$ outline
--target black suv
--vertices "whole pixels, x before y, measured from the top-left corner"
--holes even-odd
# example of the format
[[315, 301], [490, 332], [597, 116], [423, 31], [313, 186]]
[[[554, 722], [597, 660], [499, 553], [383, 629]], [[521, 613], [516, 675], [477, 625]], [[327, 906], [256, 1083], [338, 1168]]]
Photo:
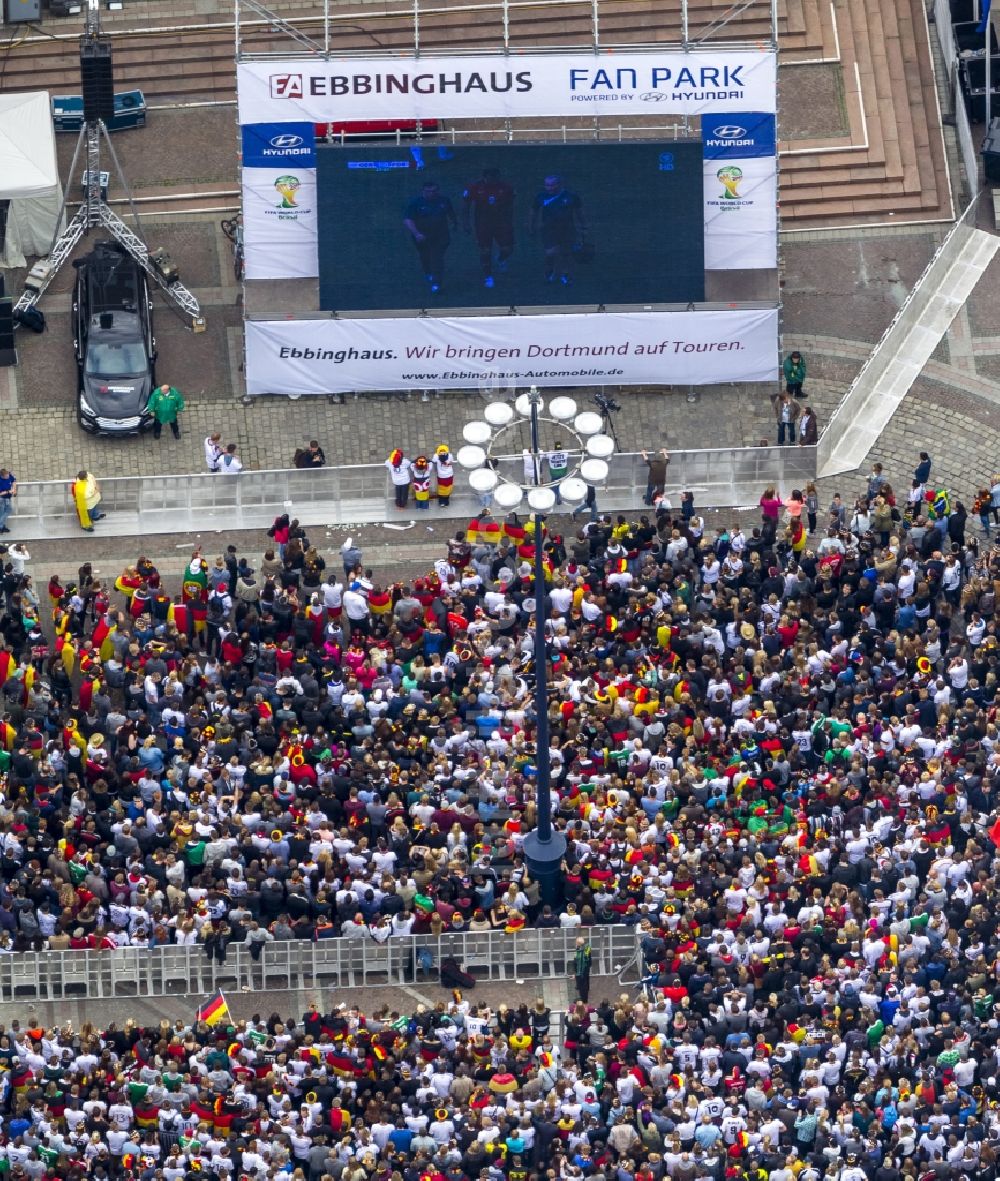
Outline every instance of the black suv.
[[118, 435], [136, 434], [154, 421], [146, 408], [155, 382], [155, 340], [153, 336], [152, 305], [146, 273], [117, 241], [98, 241], [89, 254], [73, 263], [77, 271], [72, 310], [74, 345], [78, 371], [78, 418], [82, 429], [95, 434]]

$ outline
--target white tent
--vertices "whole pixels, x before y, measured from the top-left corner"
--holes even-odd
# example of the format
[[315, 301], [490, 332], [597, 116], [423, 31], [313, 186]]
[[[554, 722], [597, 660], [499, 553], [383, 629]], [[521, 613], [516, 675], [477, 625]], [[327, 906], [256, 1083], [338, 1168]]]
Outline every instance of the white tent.
[[29, 92], [14, 94], [0, 94], [0, 200], [10, 200], [5, 239], [0, 256], [0, 266], [13, 267], [25, 265], [25, 256], [42, 256], [48, 253], [56, 230], [62, 198], [56, 155], [53, 123], [48, 92]]

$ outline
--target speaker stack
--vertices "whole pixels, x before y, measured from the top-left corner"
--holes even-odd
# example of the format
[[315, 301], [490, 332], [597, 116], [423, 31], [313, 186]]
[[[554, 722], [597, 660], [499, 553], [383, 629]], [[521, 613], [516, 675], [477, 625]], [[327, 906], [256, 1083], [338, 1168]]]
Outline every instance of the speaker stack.
[[89, 123], [98, 120], [110, 122], [114, 116], [114, 89], [111, 46], [109, 41], [102, 39], [85, 39], [80, 45], [80, 68], [83, 97], [84, 120]]
[[0, 297], [0, 367], [16, 366], [18, 361], [14, 340], [13, 299], [9, 297]]

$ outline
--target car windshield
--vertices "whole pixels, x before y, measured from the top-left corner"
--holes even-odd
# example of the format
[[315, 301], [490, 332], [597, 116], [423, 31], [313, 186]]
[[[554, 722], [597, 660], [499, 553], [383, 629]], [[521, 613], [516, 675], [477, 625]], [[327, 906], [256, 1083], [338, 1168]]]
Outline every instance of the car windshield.
[[86, 373], [91, 376], [110, 378], [141, 375], [146, 372], [148, 366], [145, 351], [141, 343], [137, 342], [109, 343], [105, 342], [92, 342], [87, 352]]

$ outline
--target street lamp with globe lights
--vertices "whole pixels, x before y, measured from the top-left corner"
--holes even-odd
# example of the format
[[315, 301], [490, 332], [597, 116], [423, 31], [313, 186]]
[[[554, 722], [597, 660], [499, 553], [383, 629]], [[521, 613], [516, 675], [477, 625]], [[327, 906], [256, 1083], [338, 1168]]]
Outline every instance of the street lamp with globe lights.
[[[459, 464], [470, 471], [469, 482], [478, 494], [491, 493], [495, 504], [506, 512], [514, 511], [525, 498], [534, 515], [534, 590], [535, 596], [533, 669], [535, 680], [536, 748], [536, 826], [525, 838], [523, 848], [531, 870], [539, 884], [542, 901], [556, 903], [561, 892], [560, 867], [566, 848], [566, 837], [552, 826], [550, 746], [548, 709], [544, 554], [542, 545], [545, 515], [556, 505], [556, 484], [563, 500], [576, 505], [585, 501], [589, 486], [605, 482], [614, 448], [614, 441], [602, 431], [601, 416], [589, 410], [578, 414], [576, 401], [562, 394], [551, 399], [547, 414], [538, 388], [533, 386], [513, 402], [491, 402], [484, 408], [483, 419], [467, 423], [462, 432], [466, 443], [457, 454]], [[542, 480], [542, 465], [546, 453], [540, 443], [540, 425], [548, 422], [575, 441], [569, 451], [576, 461], [558, 481]], [[523, 458], [530, 458], [531, 479], [516, 481], [499, 470], [496, 461], [505, 456], [505, 439], [509, 450], [512, 430], [520, 431], [527, 424], [530, 430], [530, 447], [524, 448]]]

